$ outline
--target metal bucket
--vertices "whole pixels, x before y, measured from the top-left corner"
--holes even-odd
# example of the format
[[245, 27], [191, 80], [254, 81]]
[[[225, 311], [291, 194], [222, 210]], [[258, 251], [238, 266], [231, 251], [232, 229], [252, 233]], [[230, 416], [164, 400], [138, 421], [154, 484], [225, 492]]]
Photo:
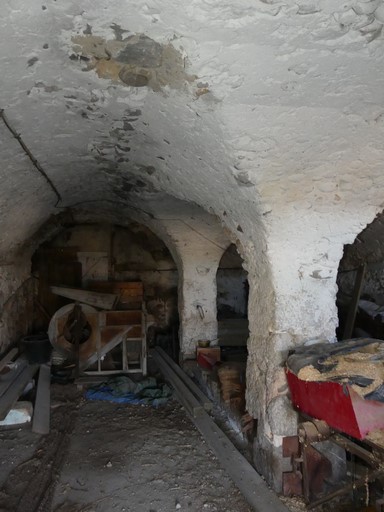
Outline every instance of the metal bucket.
[[50, 360], [51, 353], [52, 347], [47, 334], [39, 334], [35, 335], [31, 335], [23, 337], [21, 341], [21, 344], [25, 354], [30, 364], [42, 364]]

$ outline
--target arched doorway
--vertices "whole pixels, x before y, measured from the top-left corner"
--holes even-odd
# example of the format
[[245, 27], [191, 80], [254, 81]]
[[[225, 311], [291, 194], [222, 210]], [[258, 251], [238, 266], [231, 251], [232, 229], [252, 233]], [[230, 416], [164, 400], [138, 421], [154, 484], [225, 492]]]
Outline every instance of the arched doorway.
[[132, 369], [142, 369], [139, 359], [141, 340], [145, 337], [147, 346], [161, 345], [172, 357], [177, 357], [179, 350], [177, 334], [178, 330], [178, 271], [170, 252], [162, 241], [150, 229], [136, 222], [131, 222], [125, 227], [107, 224], [78, 224], [64, 228], [59, 234], [39, 247], [32, 258], [32, 272], [38, 283], [37, 289], [35, 330], [46, 330], [51, 323], [52, 316], [67, 305], [74, 302], [73, 296], [62, 295], [62, 290], [68, 288], [73, 295], [73, 289], [80, 291], [79, 302], [87, 302], [80, 299], [83, 291], [101, 292], [109, 295], [116, 295], [117, 301], [112, 308], [97, 308], [98, 310], [109, 309], [98, 322], [101, 339], [104, 335], [106, 347], [120, 325], [130, 325], [129, 345], [122, 344], [111, 349], [108, 357], [104, 356], [102, 364], [98, 364], [98, 371], [103, 370], [119, 371], [127, 369], [130, 363]]
[[337, 330], [337, 336], [338, 340], [354, 337], [372, 337], [384, 339], [384, 213], [380, 213], [356, 238], [352, 244], [345, 245], [343, 256], [340, 262], [337, 280], [338, 287], [337, 302], [339, 318], [339, 326]]
[[235, 245], [231, 244], [224, 253], [220, 261], [217, 272], [217, 306], [218, 334], [219, 342], [226, 357], [237, 355], [237, 357], [246, 357], [246, 348], [249, 331], [248, 330], [248, 293], [249, 289], [248, 284], [247, 273], [243, 267], [243, 261], [237, 250]]
[[235, 418], [245, 414], [246, 367], [248, 354], [247, 349], [247, 342], [249, 334], [248, 327], [248, 284], [247, 273], [243, 267], [243, 261], [238, 252], [235, 245], [231, 244], [221, 257], [216, 275], [217, 291], [218, 343], [221, 349], [222, 366], [218, 369], [218, 377], [220, 382], [221, 398], [222, 402], [231, 412], [235, 414]]

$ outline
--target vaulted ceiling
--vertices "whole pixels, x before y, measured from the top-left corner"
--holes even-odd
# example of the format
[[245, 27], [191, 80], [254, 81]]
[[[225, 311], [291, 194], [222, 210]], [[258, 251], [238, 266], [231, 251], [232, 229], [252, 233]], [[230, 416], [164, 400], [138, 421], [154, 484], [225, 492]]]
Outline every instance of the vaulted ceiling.
[[384, 89], [383, 42], [384, 4], [382, 0], [333, 2], [328, 0], [310, 1], [240, 0], [236, 1], [194, 0], [178, 2], [109, 0], [7, 0], [0, 19], [0, 107], [3, 111], [0, 126], [0, 253], [9, 252], [26, 242], [53, 215], [63, 213], [120, 223], [126, 218], [177, 216], [192, 202], [237, 227], [243, 218], [249, 218], [249, 227], [262, 213], [294, 203], [300, 209], [340, 207], [353, 199], [357, 187], [363, 190], [382, 179], [384, 120]]

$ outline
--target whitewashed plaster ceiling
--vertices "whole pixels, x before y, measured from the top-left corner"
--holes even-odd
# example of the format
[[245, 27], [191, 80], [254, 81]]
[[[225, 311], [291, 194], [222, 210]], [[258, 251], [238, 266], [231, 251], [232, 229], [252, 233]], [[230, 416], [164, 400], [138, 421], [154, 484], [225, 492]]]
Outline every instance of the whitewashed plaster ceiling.
[[[384, 89], [383, 42], [384, 4], [382, 0], [358, 1], [199, 0], [133, 2], [129, 0], [4, 0], [0, 20], [0, 105], [5, 117], [0, 123], [0, 253], [17, 247], [34, 234], [49, 217], [68, 209], [98, 213], [101, 220], [110, 214], [113, 222], [129, 215], [178, 215], [186, 202], [192, 202], [221, 217], [233, 215], [235, 226], [242, 217], [252, 218], [291, 202], [307, 208], [323, 197], [336, 208], [352, 199], [355, 186], [372, 187], [382, 176], [384, 121]], [[28, 156], [20, 141], [31, 151]], [[12, 131], [22, 136], [19, 142]]]

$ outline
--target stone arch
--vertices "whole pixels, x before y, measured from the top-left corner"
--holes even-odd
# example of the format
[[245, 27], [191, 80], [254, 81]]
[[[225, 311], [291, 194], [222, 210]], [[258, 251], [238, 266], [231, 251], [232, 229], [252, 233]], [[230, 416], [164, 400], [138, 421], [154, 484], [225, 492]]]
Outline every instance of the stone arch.
[[247, 274], [243, 267], [243, 261], [237, 251], [235, 244], [232, 244], [227, 247], [220, 260], [218, 267], [216, 276], [217, 284], [217, 310], [218, 320], [228, 318], [246, 318], [248, 311], [248, 285]]
[[[384, 334], [384, 330], [381, 324], [380, 309], [384, 304], [384, 212], [382, 212], [358, 234], [353, 242], [344, 246], [343, 256], [340, 261], [337, 279], [338, 288], [337, 301], [339, 324], [337, 331], [338, 340], [350, 337], [366, 336], [382, 338]], [[359, 303], [353, 303], [353, 297], [359, 293]]]
[[[53, 285], [59, 286], [90, 287], [94, 281], [139, 281], [143, 283], [147, 322], [147, 338], [150, 345], [158, 344], [161, 338], [163, 346], [173, 357], [177, 357], [177, 334], [178, 318], [177, 299], [178, 277], [177, 267], [166, 246], [150, 229], [136, 222], [127, 222], [125, 227], [106, 224], [78, 224], [64, 227], [62, 231], [39, 247], [32, 260], [32, 274], [39, 279], [38, 302], [42, 310], [52, 316], [58, 308], [71, 301], [51, 293], [49, 287]], [[37, 320], [36, 329], [46, 329], [46, 318], [40, 316]]]
[[244, 262], [237, 250], [236, 244], [230, 244], [223, 253], [218, 264], [216, 274], [217, 298], [216, 296], [218, 331], [218, 342], [222, 351], [222, 356], [226, 362], [234, 360], [240, 363], [246, 363], [247, 359], [247, 345], [249, 336], [248, 323], [248, 299], [249, 293], [248, 276], [243, 266]]

